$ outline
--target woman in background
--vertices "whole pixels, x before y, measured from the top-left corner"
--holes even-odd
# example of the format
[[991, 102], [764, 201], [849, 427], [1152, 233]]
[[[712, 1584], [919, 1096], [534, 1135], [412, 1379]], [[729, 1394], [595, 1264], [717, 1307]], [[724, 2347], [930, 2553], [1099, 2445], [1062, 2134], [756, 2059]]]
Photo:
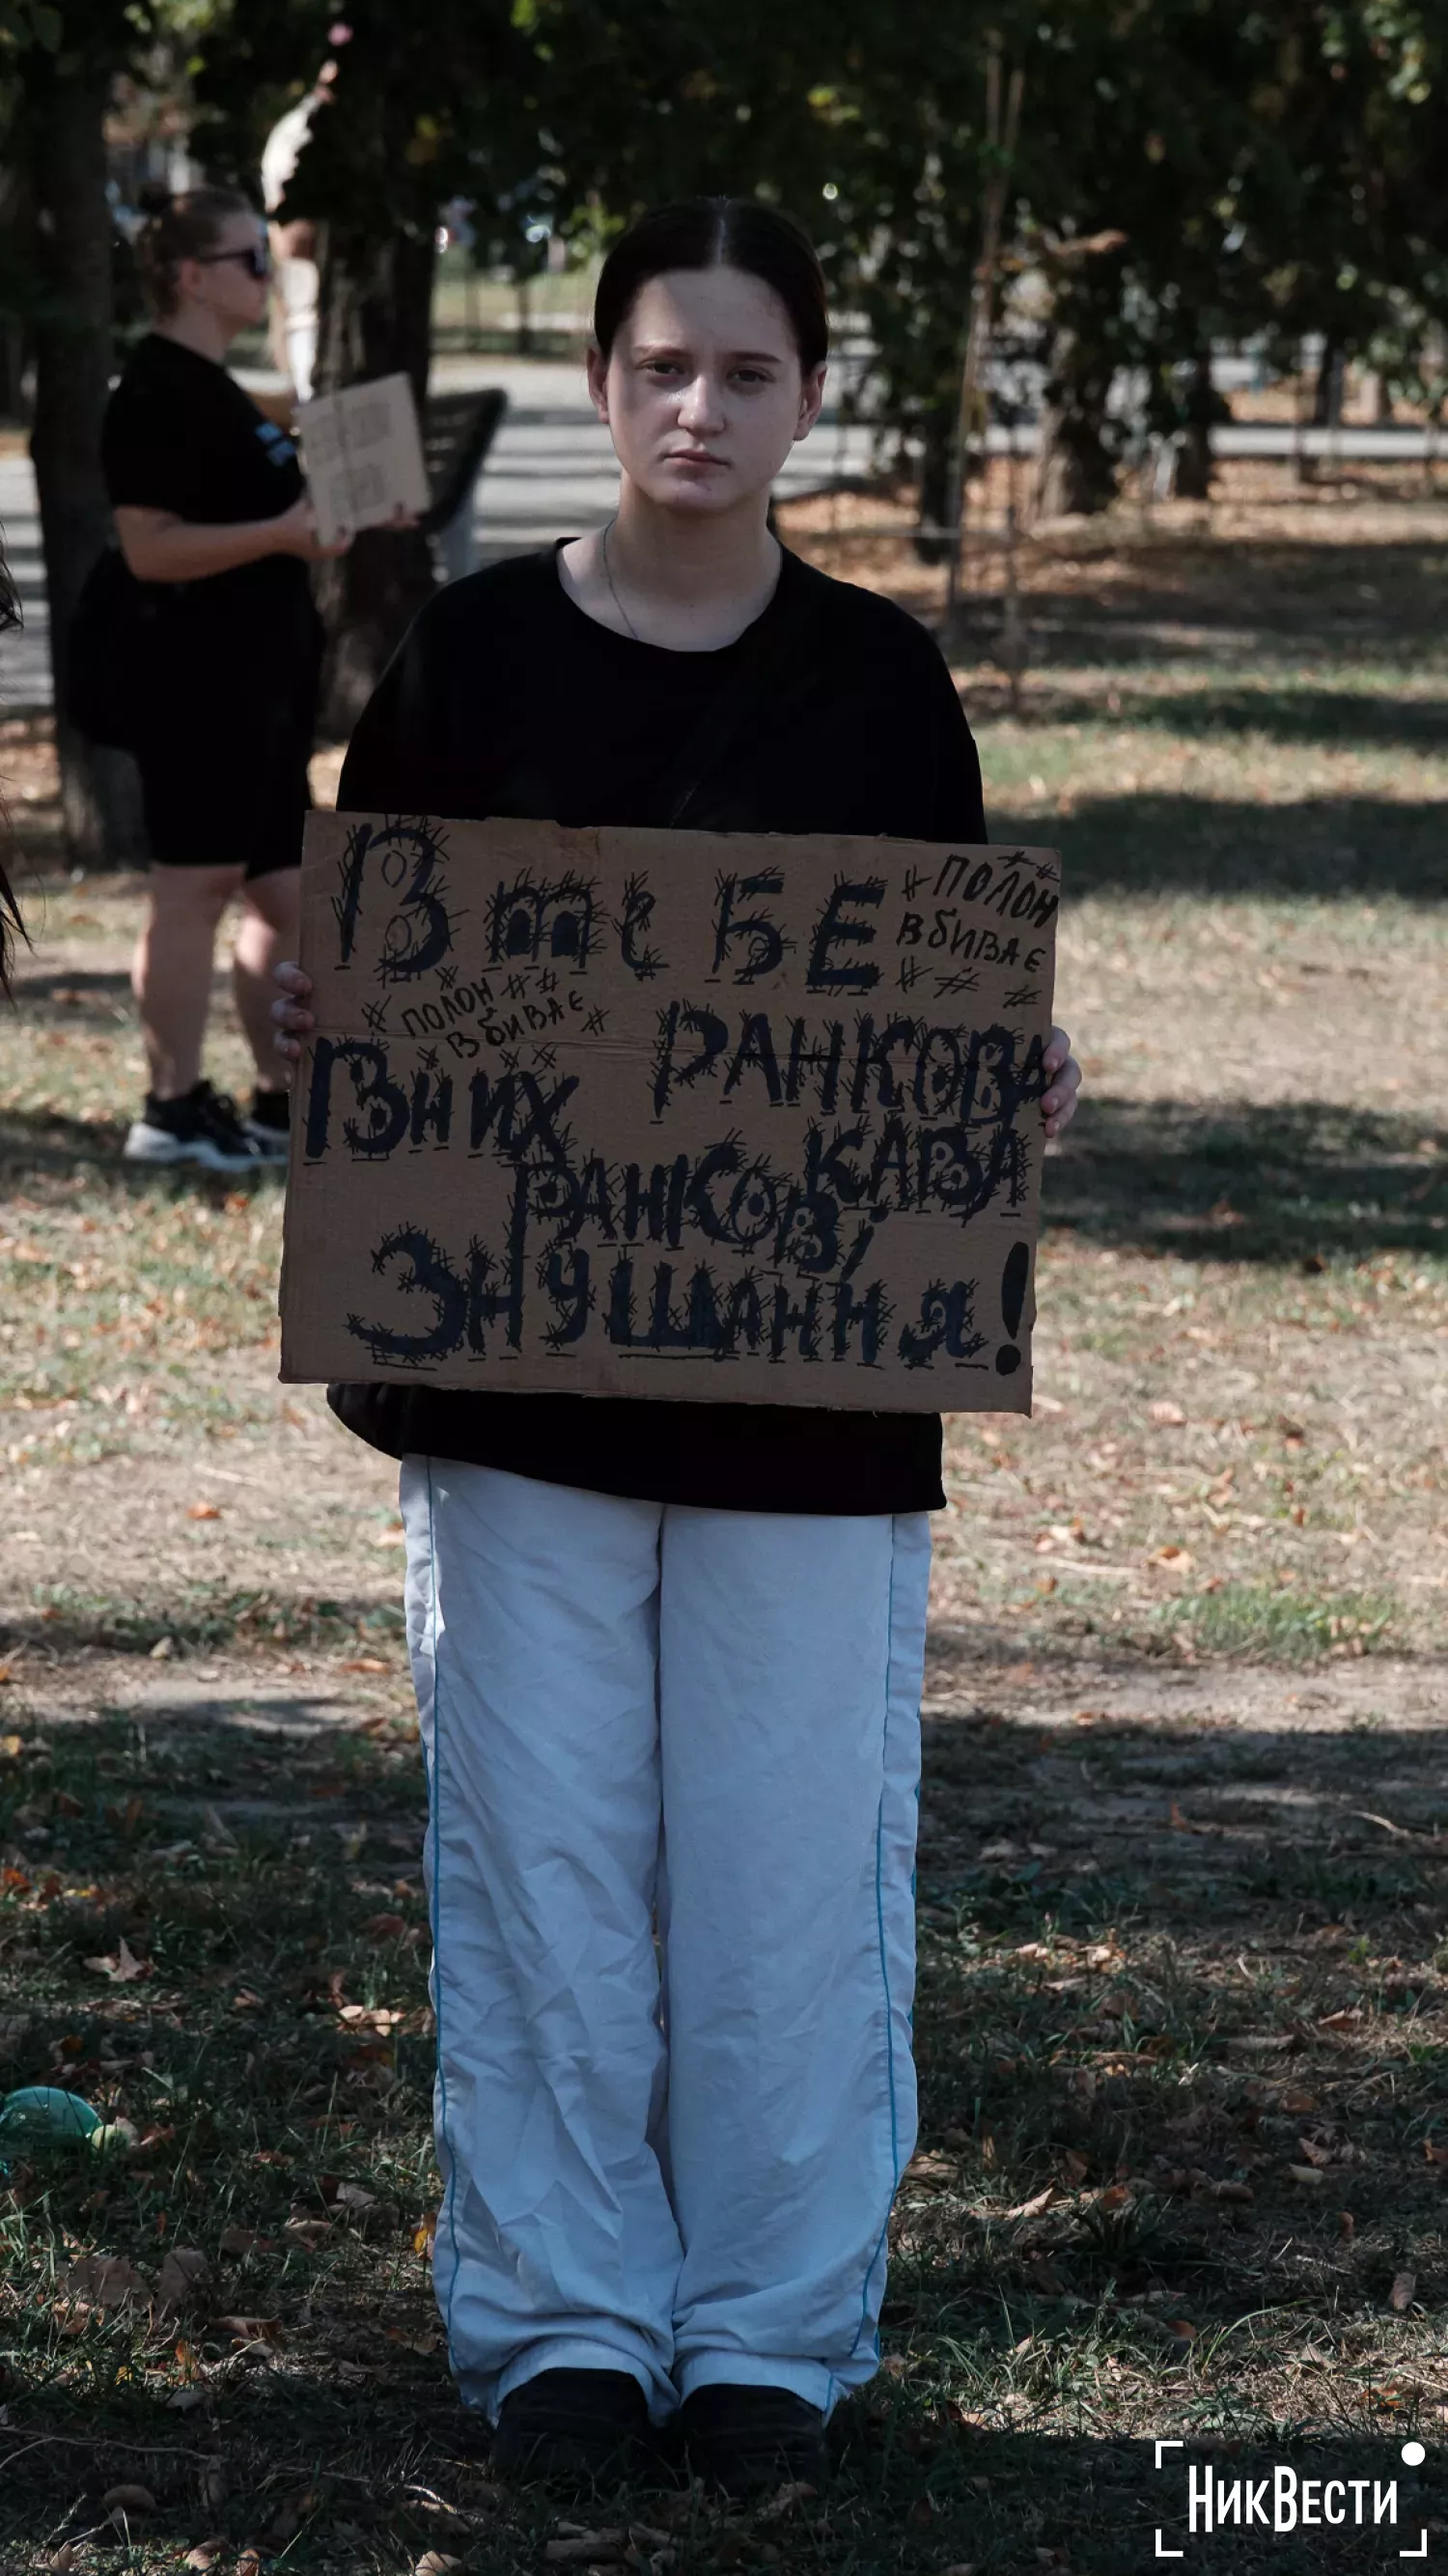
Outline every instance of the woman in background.
[[[144, 714], [135, 747], [154, 862], [132, 976], [149, 1060], [149, 1094], [124, 1146], [127, 1160], [231, 1171], [286, 1158], [287, 1095], [275, 1082], [268, 1016], [274, 963], [296, 952], [298, 872], [323, 639], [306, 566], [346, 548], [317, 542], [294, 440], [260, 411], [223, 363], [236, 335], [265, 321], [270, 270], [265, 225], [240, 192], [206, 187], [167, 200], [145, 225], [139, 255], [155, 322], [130, 359], [105, 415], [102, 458], [120, 546], [132, 575], [152, 588]], [[258, 1068], [247, 1115], [202, 1077], [202, 1056], [219, 920], [237, 894], [243, 903], [232, 968], [237, 1009]]]

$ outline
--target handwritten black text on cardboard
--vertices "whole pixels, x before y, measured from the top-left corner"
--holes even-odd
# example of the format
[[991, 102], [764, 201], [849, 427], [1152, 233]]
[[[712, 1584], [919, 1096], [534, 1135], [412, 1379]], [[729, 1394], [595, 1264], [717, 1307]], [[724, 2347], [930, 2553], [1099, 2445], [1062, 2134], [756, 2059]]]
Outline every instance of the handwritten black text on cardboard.
[[826, 837], [743, 836], [317, 814], [307, 823], [301, 962], [313, 979], [317, 1032], [298, 1071], [283, 1284], [283, 1376], [879, 1409], [1027, 1410], [1043, 1093], [1060, 873], [1053, 852]]

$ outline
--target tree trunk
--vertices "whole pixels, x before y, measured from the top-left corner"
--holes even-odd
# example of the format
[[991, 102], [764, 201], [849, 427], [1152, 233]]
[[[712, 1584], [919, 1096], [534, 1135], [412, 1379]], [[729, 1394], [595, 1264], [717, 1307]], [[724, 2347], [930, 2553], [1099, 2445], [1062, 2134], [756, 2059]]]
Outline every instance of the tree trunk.
[[1058, 331], [1041, 409], [1034, 506], [1040, 516], [1098, 513], [1108, 507], [1116, 494], [1116, 468], [1106, 442], [1107, 405], [1114, 368], [1113, 359], [1072, 328]]
[[1100, 413], [1048, 403], [1042, 405], [1034, 502], [1035, 513], [1046, 518], [1072, 514], [1091, 515], [1107, 509], [1116, 494], [1116, 471], [1103, 437], [1104, 406]]
[[1324, 342], [1316, 378], [1312, 415], [1312, 425], [1320, 427], [1337, 426], [1341, 424], [1345, 367], [1342, 349], [1330, 339]]
[[110, 512], [101, 469], [100, 441], [112, 356], [111, 213], [106, 191], [104, 128], [111, 84], [105, 73], [64, 69], [37, 45], [25, 57], [25, 124], [30, 157], [36, 274], [35, 403], [30, 448], [36, 477], [48, 598], [56, 736], [65, 838], [73, 860], [113, 865], [142, 856], [144, 844], [134, 766], [125, 754], [93, 750], [65, 718], [68, 629], [81, 585], [109, 538]]
[[1210, 350], [1199, 348], [1194, 359], [1192, 382], [1187, 398], [1185, 421], [1177, 449], [1173, 487], [1176, 498], [1204, 501], [1210, 500], [1214, 469], [1210, 430], [1214, 407]]
[[[329, 224], [322, 228], [319, 333], [315, 389], [323, 393], [400, 370], [410, 376], [421, 417], [427, 394], [435, 249], [431, 226], [416, 238], [400, 232], [379, 240]], [[429, 541], [419, 532], [361, 532], [348, 554], [318, 568], [317, 595], [329, 636], [320, 710], [321, 729], [334, 739], [346, 739], [401, 637], [436, 587]]]
[[[948, 524], [952, 506], [952, 464], [958, 404], [953, 390], [923, 414], [921, 425], [922, 448], [918, 484], [917, 522], [919, 530], [940, 529]], [[937, 565], [945, 561], [950, 551], [950, 539], [918, 533], [913, 541], [917, 558], [926, 565]]]

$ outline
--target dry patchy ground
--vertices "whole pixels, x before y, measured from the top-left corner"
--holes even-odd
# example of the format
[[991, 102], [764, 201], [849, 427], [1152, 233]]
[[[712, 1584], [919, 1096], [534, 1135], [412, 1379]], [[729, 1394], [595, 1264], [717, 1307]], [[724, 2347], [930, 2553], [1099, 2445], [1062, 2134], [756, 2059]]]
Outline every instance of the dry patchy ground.
[[[403, 2569], [429, 2547], [488, 2571], [556, 2564], [1113, 2570], [1180, 2538], [1185, 2484], [1154, 2477], [1150, 2436], [1181, 2436], [1235, 2473], [1272, 2455], [1402, 2481], [1400, 2530], [1196, 2542], [1206, 2566], [1379, 2566], [1442, 2512], [1435, 2449], [1448, 2423], [1445, 1780], [1440, 1719], [1448, 1628], [1442, 1523], [1445, 1411], [1445, 656], [1438, 629], [1448, 512], [1408, 500], [1270, 507], [1243, 492], [1210, 532], [1193, 513], [1042, 532], [1024, 568], [1033, 669], [1013, 715], [980, 604], [962, 665], [997, 832], [1060, 837], [1067, 870], [1059, 1003], [1087, 1065], [1091, 1100], [1049, 1171], [1034, 1419], [954, 1421], [937, 1562], [921, 1829], [923, 2147], [899, 2197], [884, 2376], [838, 2423], [844, 2464], [835, 2501], [723, 2516], [680, 2494], [606, 2508], [501, 2498], [451, 2409], [419, 2255], [431, 2199], [417, 1782], [401, 1659], [392, 1474], [274, 1371], [279, 1193], [127, 1175], [116, 1159], [140, 1073], [124, 979], [138, 885], [50, 874], [30, 899], [37, 946], [4, 1032], [0, 1443], [8, 1462], [0, 1700], [0, 1954], [10, 2081], [63, 2078], [136, 2127], [142, 2143], [103, 2172], [31, 2166], [11, 2178], [4, 2404], [13, 2458], [0, 2525], [24, 2566], [65, 2537], [159, 2567], [210, 2535], [301, 2567]], [[36, 850], [49, 829], [44, 748], [14, 729], [0, 756]], [[910, 590], [901, 550], [862, 537], [844, 569]], [[176, 2243], [207, 2265], [184, 2302], [166, 2306], [159, 2268]], [[107, 2305], [77, 2263], [125, 2260], [141, 2285]], [[798, 541], [839, 560], [822, 503], [797, 514]], [[1430, 2446], [1422, 2472], [1398, 2465], [1407, 2434]], [[128, 2477], [155, 2505], [104, 2504]]]

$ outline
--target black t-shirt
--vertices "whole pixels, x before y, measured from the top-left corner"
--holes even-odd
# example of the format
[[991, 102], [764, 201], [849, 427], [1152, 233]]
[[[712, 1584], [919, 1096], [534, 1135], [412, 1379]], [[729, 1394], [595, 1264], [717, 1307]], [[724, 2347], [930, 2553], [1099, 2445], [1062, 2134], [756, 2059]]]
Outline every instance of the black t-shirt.
[[[289, 510], [303, 494], [304, 482], [294, 440], [264, 416], [225, 367], [158, 333], [140, 340], [109, 400], [102, 432], [103, 467], [111, 505], [165, 509], [194, 524], [227, 525], [266, 520]], [[285, 673], [297, 658], [314, 653], [317, 625], [307, 566], [295, 555], [278, 554], [174, 587], [183, 592], [187, 648], [199, 645], [204, 624], [206, 648], [243, 664], [261, 657], [272, 672]]]
[[[655, 825], [675, 758], [745, 655], [761, 650], [786, 616], [792, 643], [761, 705], [730, 739], [688, 810], [689, 829], [858, 834], [978, 842], [986, 838], [978, 758], [956, 691], [935, 642], [911, 616], [875, 594], [829, 578], [786, 552], [774, 600], [744, 638], [717, 652], [676, 652], [626, 638], [590, 619], [566, 594], [553, 549], [492, 567], [444, 589], [420, 614], [358, 723], [342, 775], [341, 810], [554, 819], [566, 825]], [[389, 1454], [429, 1453], [615, 1495], [711, 1507], [833, 1515], [941, 1508], [941, 1427], [937, 1416], [776, 1406], [459, 1391], [395, 1384], [333, 1386], [328, 1398], [346, 1426]]]

